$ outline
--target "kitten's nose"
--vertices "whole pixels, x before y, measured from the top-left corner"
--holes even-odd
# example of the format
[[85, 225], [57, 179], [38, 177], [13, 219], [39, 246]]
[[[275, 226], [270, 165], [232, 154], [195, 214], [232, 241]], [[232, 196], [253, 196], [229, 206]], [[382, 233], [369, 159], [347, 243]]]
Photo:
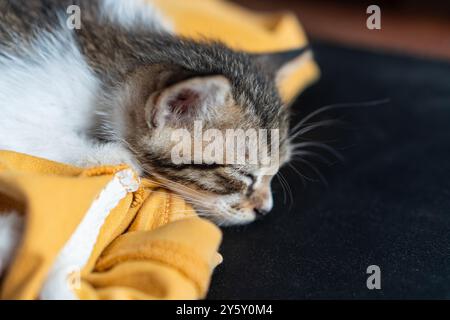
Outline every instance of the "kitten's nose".
[[265, 216], [269, 211], [268, 211], [264, 209], [254, 208], [255, 216], [258, 218]]
[[256, 189], [252, 196], [251, 201], [255, 215], [258, 219], [259, 218], [265, 215], [271, 211], [273, 206], [273, 200], [271, 191], [270, 184], [267, 184], [262, 187]]
[[254, 208], [255, 215], [258, 217], [261, 217], [267, 215], [271, 210], [273, 206], [273, 201], [271, 197], [269, 197], [264, 200], [266, 201], [261, 202], [260, 205], [256, 205]]

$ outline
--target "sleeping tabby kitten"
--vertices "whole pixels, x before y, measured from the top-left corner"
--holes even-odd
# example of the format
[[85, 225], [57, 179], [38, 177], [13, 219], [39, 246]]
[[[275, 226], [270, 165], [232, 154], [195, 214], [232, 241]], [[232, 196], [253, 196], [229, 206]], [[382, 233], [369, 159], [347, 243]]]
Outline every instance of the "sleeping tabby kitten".
[[[192, 129], [194, 120], [201, 120], [206, 128], [227, 129], [280, 129], [280, 165], [289, 160], [290, 154], [288, 133], [289, 110], [280, 99], [276, 86], [276, 78], [286, 70], [286, 65], [298, 62], [306, 50], [300, 50], [262, 55], [252, 55], [235, 51], [218, 42], [197, 42], [172, 35], [170, 24], [147, 0], [0, 0], [0, 149], [12, 150], [80, 166], [126, 163], [132, 166], [144, 176], [150, 176], [186, 198], [202, 214], [223, 225], [249, 223], [272, 209], [272, 198], [270, 184], [273, 174], [267, 175], [263, 167], [212, 163], [206, 164], [175, 164], [170, 160], [173, 143], [170, 138], [173, 131], [180, 128]], [[67, 10], [70, 5], [80, 6], [81, 24], [79, 29], [69, 28]]]

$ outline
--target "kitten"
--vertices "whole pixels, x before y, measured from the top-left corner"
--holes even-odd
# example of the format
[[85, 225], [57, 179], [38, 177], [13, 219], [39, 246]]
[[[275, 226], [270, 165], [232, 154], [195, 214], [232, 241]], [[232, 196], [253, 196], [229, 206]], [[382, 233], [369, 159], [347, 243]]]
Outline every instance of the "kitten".
[[[248, 223], [270, 211], [273, 204], [270, 186], [273, 173], [267, 174], [265, 168], [252, 165], [206, 164], [174, 164], [170, 157], [174, 143], [170, 137], [174, 130], [184, 128], [192, 132], [194, 120], [201, 120], [206, 128], [227, 129], [278, 129], [280, 137], [279, 154], [280, 165], [289, 160], [290, 150], [288, 134], [289, 108], [283, 104], [276, 87], [276, 78], [306, 53], [306, 49], [281, 53], [254, 55], [235, 51], [218, 42], [197, 42], [173, 35], [169, 23], [147, 0], [0, 0], [0, 11], [3, 16], [0, 21], [0, 149], [11, 150], [83, 167], [107, 164], [127, 163], [143, 175], [151, 177], [183, 196], [201, 213], [222, 225]], [[77, 5], [81, 10], [81, 29], [70, 29], [67, 24], [69, 5]]]

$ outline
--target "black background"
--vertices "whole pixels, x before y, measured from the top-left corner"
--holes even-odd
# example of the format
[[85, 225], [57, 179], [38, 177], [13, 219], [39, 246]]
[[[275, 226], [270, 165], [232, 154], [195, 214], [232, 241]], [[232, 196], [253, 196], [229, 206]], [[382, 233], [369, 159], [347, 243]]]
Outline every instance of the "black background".
[[[318, 182], [308, 182], [304, 188], [298, 175], [290, 167], [283, 168], [282, 173], [287, 179], [292, 190], [293, 201], [284, 193], [276, 178], [274, 183], [276, 207], [266, 218], [249, 226], [224, 229], [224, 240], [221, 249], [225, 262], [214, 272], [209, 299], [382, 298], [450, 298], [450, 64], [422, 59], [344, 48], [330, 44], [313, 42], [314, 51], [322, 72], [320, 81], [304, 92], [294, 105], [295, 116], [294, 123], [310, 112], [327, 104], [368, 101], [389, 98], [389, 103], [378, 106], [340, 109], [325, 114], [315, 120], [337, 118], [345, 120], [346, 124], [331, 128], [318, 129], [306, 138], [328, 141], [345, 155], [346, 162], [319, 166], [329, 183], [328, 187]], [[373, 264], [380, 266], [382, 290], [368, 290], [366, 286], [366, 268]], [[295, 162], [296, 167], [311, 176], [315, 173]], [[321, 161], [310, 159], [318, 166]]]

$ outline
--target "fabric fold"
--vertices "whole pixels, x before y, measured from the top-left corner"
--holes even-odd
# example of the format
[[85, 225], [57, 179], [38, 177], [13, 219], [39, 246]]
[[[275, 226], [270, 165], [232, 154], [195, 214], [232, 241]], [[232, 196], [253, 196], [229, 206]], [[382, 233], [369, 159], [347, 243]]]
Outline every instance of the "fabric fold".
[[179, 197], [149, 180], [140, 181], [128, 167], [122, 166], [81, 169], [26, 155], [7, 151], [0, 151], [0, 199], [10, 199], [0, 203], [0, 212], [13, 208], [23, 213], [25, 227], [21, 242], [13, 260], [1, 281], [1, 298], [6, 299], [139, 299], [199, 299], [206, 295], [213, 269], [221, 259], [217, 252], [221, 239], [221, 231], [211, 223], [197, 217], [194, 210]]

